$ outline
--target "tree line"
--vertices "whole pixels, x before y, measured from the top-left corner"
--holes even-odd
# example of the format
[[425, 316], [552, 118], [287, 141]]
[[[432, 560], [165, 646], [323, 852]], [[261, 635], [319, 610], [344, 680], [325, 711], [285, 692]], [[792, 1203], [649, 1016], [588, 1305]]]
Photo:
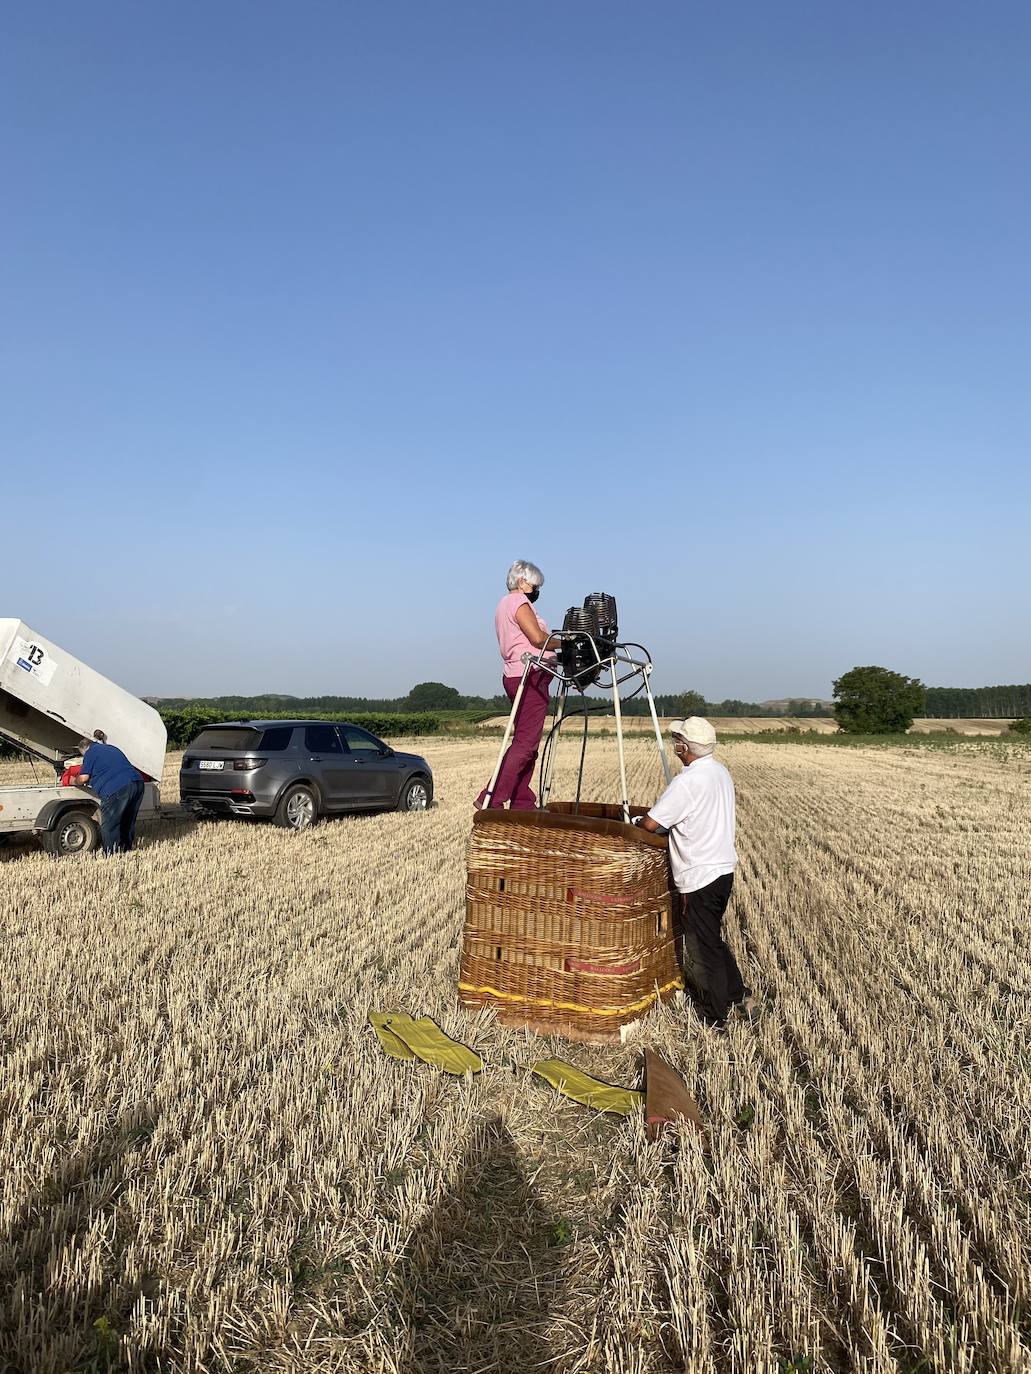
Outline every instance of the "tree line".
[[905, 733], [918, 716], [936, 718], [1005, 718], [1011, 721], [1010, 730], [1020, 734], [1031, 734], [1031, 685], [979, 689], [928, 689], [921, 681], [878, 666], [854, 667], [833, 683], [835, 719], [843, 732], [854, 734]]
[[[507, 715], [511, 705], [506, 695], [466, 695], [444, 683], [426, 682], [415, 685], [406, 696], [387, 698], [335, 695], [300, 697], [284, 694], [237, 695], [208, 698], [149, 698], [163, 713], [174, 711], [222, 712], [222, 718], [268, 718], [349, 714], [390, 715], [429, 711], [456, 711]], [[919, 714], [931, 718], [1019, 718], [1031, 715], [1031, 683], [973, 688], [927, 687], [925, 702]], [[659, 693], [654, 697], [659, 716], [684, 718], [690, 716], [776, 718], [786, 716], [803, 718], [826, 717], [832, 710], [826, 702], [810, 698], [793, 698], [770, 705], [741, 699], [707, 700], [701, 692], [687, 689], [672, 693]], [[648, 715], [648, 704], [643, 694], [622, 702], [622, 713], [632, 716]], [[586, 699], [600, 710], [612, 697], [593, 692]]]
[[[391, 714], [430, 711], [448, 711], [496, 714], [509, 712], [511, 703], [505, 694], [486, 696], [461, 694], [457, 688], [438, 682], [417, 683], [405, 697], [375, 698], [340, 695], [301, 697], [284, 694], [235, 695], [206, 698], [154, 697], [146, 699], [163, 713], [177, 711], [223, 712], [223, 719], [315, 716], [344, 713]], [[799, 698], [768, 705], [736, 699], [710, 702], [695, 690], [655, 695], [656, 710], [660, 716], [681, 717], [696, 715], [762, 717], [798, 716], [803, 717], [827, 716], [829, 708], [826, 702]], [[622, 701], [621, 711], [630, 716], [647, 715], [649, 710], [644, 694]], [[611, 704], [611, 695], [588, 694], [587, 703], [600, 708]]]
[[[283, 694], [205, 698], [148, 698], [165, 720], [170, 748], [183, 748], [200, 728], [224, 720], [292, 718], [347, 719], [382, 736], [438, 734], [456, 714], [475, 721], [510, 711], [507, 696], [464, 696], [455, 688], [435, 681], [417, 684], [404, 698], [374, 698], [333, 695], [302, 697]], [[1031, 733], [1031, 684], [973, 688], [927, 688], [920, 682], [880, 667], [855, 667], [835, 682], [833, 712], [841, 729], [853, 733], [905, 732], [915, 717], [1015, 719], [1014, 732]], [[827, 704], [809, 699], [790, 699], [772, 706], [733, 698], [713, 703], [694, 690], [655, 695], [656, 712], [662, 717], [826, 717]], [[621, 702], [622, 713], [631, 716], [647, 715], [649, 707], [643, 695]], [[601, 712], [611, 707], [611, 697], [592, 695], [586, 701]], [[17, 750], [0, 738], [0, 757], [11, 757]]]
[[967, 688], [927, 687], [926, 716], [933, 718], [1018, 718], [1031, 716], [1031, 683]]

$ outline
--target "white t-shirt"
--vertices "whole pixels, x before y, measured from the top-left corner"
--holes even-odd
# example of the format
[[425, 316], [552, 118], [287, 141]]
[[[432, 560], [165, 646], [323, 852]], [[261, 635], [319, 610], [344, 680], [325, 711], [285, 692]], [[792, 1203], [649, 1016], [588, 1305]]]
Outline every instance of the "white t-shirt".
[[651, 818], [669, 831], [669, 849], [674, 882], [680, 892], [692, 892], [733, 871], [737, 862], [735, 846], [735, 795], [733, 781], [727, 768], [710, 755], [695, 759], [673, 779], [648, 813]]

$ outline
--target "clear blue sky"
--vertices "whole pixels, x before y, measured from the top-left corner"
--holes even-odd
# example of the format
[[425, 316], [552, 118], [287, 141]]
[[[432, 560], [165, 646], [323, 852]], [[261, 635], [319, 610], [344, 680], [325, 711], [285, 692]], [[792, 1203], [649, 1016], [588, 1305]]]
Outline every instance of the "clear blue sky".
[[0, 40], [0, 447], [4, 566], [2, 607], [140, 693], [334, 692], [389, 696], [431, 677], [476, 693], [499, 684], [491, 614], [514, 556], [538, 561], [547, 579], [538, 609], [554, 623], [590, 590], [616, 594], [624, 632], [652, 647], [659, 689], [697, 688], [712, 698], [829, 695], [831, 679], [855, 664], [879, 663], [944, 686], [1027, 680], [1031, 405], [1031, 8], [1025, 3], [612, 3], [607, 0], [155, 5], [61, 2], [6, 7]]

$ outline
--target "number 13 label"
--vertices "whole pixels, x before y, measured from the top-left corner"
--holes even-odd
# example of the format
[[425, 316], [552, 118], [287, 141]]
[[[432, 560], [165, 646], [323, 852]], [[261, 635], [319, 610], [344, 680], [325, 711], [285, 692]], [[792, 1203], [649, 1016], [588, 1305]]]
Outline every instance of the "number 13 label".
[[42, 646], [25, 639], [15, 639], [10, 654], [18, 667], [33, 677], [43, 686], [49, 685], [54, 673], [56, 665], [53, 659]]

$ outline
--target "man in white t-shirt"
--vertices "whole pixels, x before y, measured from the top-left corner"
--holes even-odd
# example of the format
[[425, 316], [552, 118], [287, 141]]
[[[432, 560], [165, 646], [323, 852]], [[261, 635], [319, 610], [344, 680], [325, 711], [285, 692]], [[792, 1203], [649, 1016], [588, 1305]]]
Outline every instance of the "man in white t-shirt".
[[674, 777], [647, 815], [634, 821], [649, 831], [667, 830], [672, 871], [681, 909], [675, 916], [677, 952], [685, 980], [693, 985], [702, 1019], [710, 1025], [724, 1026], [729, 1008], [750, 998], [735, 960], [722, 935], [722, 920], [731, 894], [737, 857], [735, 846], [735, 791], [727, 768], [713, 757], [717, 734], [710, 722], [698, 716], [670, 723], [674, 750], [684, 765], [683, 771]]

